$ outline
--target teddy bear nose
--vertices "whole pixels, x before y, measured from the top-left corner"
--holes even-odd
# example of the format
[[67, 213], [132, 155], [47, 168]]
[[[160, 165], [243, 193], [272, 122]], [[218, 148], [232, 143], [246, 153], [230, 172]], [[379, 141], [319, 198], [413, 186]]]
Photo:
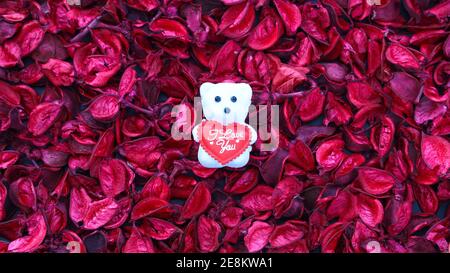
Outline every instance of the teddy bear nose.
[[230, 114], [230, 108], [229, 107], [225, 107], [224, 109], [224, 113], [228, 114], [229, 112]]

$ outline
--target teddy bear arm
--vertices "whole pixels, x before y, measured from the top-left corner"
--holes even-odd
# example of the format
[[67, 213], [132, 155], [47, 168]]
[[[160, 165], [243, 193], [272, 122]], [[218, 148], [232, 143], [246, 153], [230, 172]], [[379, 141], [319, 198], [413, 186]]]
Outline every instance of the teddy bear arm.
[[249, 146], [242, 154], [235, 159], [228, 163], [226, 166], [234, 168], [240, 168], [244, 166], [248, 163], [250, 155], [251, 147]]
[[220, 168], [224, 166], [214, 159], [200, 146], [198, 152], [198, 161], [199, 159], [200, 164], [207, 168]]

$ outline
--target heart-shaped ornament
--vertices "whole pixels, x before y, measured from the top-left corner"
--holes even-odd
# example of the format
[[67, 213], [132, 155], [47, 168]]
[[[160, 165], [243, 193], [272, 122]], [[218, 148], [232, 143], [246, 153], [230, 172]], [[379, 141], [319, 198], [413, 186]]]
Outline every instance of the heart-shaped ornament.
[[250, 144], [250, 129], [245, 125], [238, 123], [233, 123], [226, 126], [216, 121], [205, 120], [201, 124], [197, 132], [197, 136], [200, 142], [201, 147], [213, 158], [223, 165], [225, 165], [238, 157], [247, 149]]

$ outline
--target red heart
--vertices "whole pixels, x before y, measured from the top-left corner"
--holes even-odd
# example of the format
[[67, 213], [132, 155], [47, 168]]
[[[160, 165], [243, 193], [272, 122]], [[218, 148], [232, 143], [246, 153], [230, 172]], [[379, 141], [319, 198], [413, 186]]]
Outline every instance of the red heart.
[[240, 156], [247, 148], [250, 144], [250, 131], [247, 126], [237, 123], [233, 123], [226, 126], [218, 122], [205, 120], [201, 124], [197, 132], [197, 136], [200, 141], [201, 147], [213, 158], [223, 165], [225, 165]]

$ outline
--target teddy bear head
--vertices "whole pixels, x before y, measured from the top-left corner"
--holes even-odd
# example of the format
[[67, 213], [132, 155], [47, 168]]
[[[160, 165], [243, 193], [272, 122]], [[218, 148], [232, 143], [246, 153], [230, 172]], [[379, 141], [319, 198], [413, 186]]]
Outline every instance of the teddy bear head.
[[200, 87], [200, 93], [203, 112], [206, 119], [220, 122], [225, 125], [235, 122], [240, 123], [244, 123], [248, 113], [251, 102], [252, 94], [252, 90], [249, 84], [243, 83], [218, 83], [216, 84], [207, 82], [202, 84]]

